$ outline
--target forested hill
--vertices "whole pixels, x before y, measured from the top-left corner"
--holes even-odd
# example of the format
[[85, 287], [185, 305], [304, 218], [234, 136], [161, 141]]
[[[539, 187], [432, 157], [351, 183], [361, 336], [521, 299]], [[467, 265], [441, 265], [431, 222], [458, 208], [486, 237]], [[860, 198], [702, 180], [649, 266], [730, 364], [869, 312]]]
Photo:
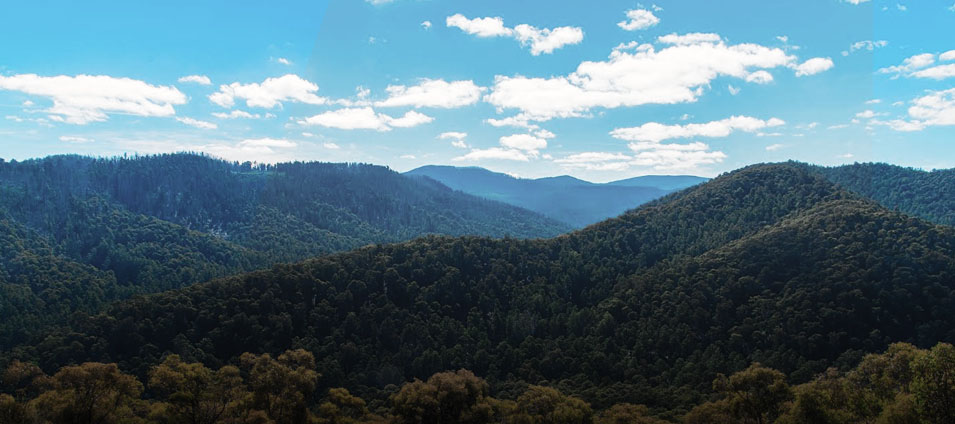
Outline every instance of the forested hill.
[[889, 208], [894, 209], [945, 225], [955, 225], [955, 169], [927, 171], [879, 163], [857, 163], [857, 164], [832, 167], [806, 166], [823, 175], [830, 180], [850, 190], [872, 199]]
[[453, 191], [433, 181], [405, 177], [384, 167], [358, 164], [296, 163], [261, 165], [231, 163], [191, 153], [153, 156], [103, 159], [75, 156], [58, 156], [20, 162], [0, 160], [0, 313], [0, 347], [20, 342], [38, 327], [62, 321], [74, 311], [94, 311], [107, 302], [138, 294], [178, 288], [202, 281], [374, 243], [396, 242], [427, 234], [505, 236], [521, 238], [550, 237], [569, 230], [564, 224], [519, 208]]
[[894, 212], [845, 191], [798, 164], [754, 165], [664, 198], [580, 231], [547, 240], [499, 240], [475, 237], [429, 237], [398, 244], [374, 246], [117, 303], [101, 316], [77, 317], [71, 330], [54, 333], [35, 346], [18, 349], [9, 355], [33, 360], [48, 369], [89, 360], [119, 363], [121, 367], [142, 376], [171, 352], [219, 368], [245, 351], [278, 353], [290, 348], [303, 348], [315, 354], [321, 387], [344, 387], [368, 399], [381, 399], [402, 382], [450, 369], [467, 368], [488, 379], [494, 395], [512, 399], [529, 384], [551, 385], [603, 408], [623, 401], [679, 412], [710, 398], [716, 374], [744, 370], [753, 360], [789, 373], [794, 383], [804, 382], [831, 366], [852, 367], [866, 352], [882, 352], [890, 342], [905, 341], [925, 347], [955, 340], [955, 237], [954, 230]]
[[406, 175], [423, 176], [436, 180], [453, 189], [532, 210], [579, 228], [619, 215], [642, 204], [681, 189], [705, 182], [705, 178], [690, 176], [644, 176], [602, 184], [593, 183], [567, 176], [533, 179], [522, 179], [476, 167], [424, 166], [407, 172]]

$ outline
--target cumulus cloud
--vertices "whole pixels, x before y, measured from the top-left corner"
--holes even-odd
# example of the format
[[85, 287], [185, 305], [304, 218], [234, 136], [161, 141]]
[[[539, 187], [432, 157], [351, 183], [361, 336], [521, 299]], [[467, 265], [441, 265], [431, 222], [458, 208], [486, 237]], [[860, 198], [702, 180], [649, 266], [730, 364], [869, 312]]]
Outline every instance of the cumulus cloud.
[[258, 114], [252, 114], [246, 111], [238, 110], [233, 110], [227, 113], [223, 112], [216, 112], [211, 114], [215, 117], [222, 119], [236, 119], [240, 118], [251, 119], [257, 119], [262, 116]]
[[276, 62], [288, 66], [292, 65], [292, 62], [286, 58], [282, 57], [280, 57], [276, 59]]
[[412, 106], [416, 107], [455, 108], [473, 104], [480, 100], [481, 94], [487, 89], [476, 85], [473, 81], [467, 80], [447, 82], [441, 79], [424, 79], [416, 86], [393, 85], [386, 87], [389, 97], [385, 100], [376, 102], [374, 106], [383, 107]]
[[329, 142], [325, 142], [324, 144], [323, 142], [323, 147], [327, 149], [334, 150], [339, 150], [340, 148], [340, 146], [335, 143]]
[[10, 76], [0, 75], [0, 90], [17, 91], [36, 96], [49, 98], [54, 104], [45, 110], [51, 120], [81, 125], [87, 123], [107, 120], [110, 114], [126, 114], [138, 116], [171, 116], [175, 114], [174, 106], [187, 103], [187, 97], [175, 87], [152, 85], [142, 81], [128, 78], [119, 78], [103, 75], [88, 75], [43, 77], [33, 74], [18, 74]]
[[344, 108], [315, 115], [299, 121], [299, 124], [310, 126], [321, 126], [345, 130], [368, 129], [382, 132], [389, 131], [394, 127], [405, 128], [432, 122], [434, 118], [415, 111], [409, 111], [398, 119], [382, 113], [376, 113], [370, 106], [361, 108]]
[[202, 129], [217, 129], [217, 125], [214, 123], [198, 120], [192, 118], [186, 117], [177, 117], [176, 119], [177, 121], [187, 125]]
[[945, 65], [941, 65], [917, 71], [910, 74], [910, 76], [918, 78], [927, 78], [939, 80], [952, 77], [955, 77], [955, 64], [947, 64]]
[[500, 144], [505, 147], [524, 151], [536, 156], [539, 150], [545, 149], [547, 146], [547, 142], [545, 139], [528, 134], [516, 134], [514, 135], [504, 136], [499, 139]]
[[438, 138], [442, 140], [451, 140], [451, 146], [458, 148], [467, 148], [471, 147], [464, 141], [467, 136], [467, 133], [461, 132], [446, 132], [439, 134]]
[[955, 50], [949, 50], [939, 55], [939, 60], [942, 61], [950, 61], [955, 60]]
[[660, 19], [654, 15], [651, 11], [643, 9], [634, 9], [626, 11], [627, 20], [622, 21], [617, 24], [620, 28], [629, 31], [641, 30], [649, 28], [659, 23]]
[[955, 125], [955, 88], [944, 90], [932, 91], [925, 95], [914, 99], [908, 110], [908, 119], [896, 119], [885, 121], [873, 119], [868, 122], [872, 125], [885, 125], [897, 131], [907, 132], [920, 131], [931, 126], [950, 126]]
[[483, 38], [498, 37], [507, 37], [516, 39], [524, 46], [529, 46], [532, 55], [548, 54], [567, 45], [579, 44], [584, 36], [582, 28], [565, 26], [551, 29], [545, 28], [539, 28], [526, 24], [521, 24], [511, 28], [505, 27], [502, 17], [487, 17], [470, 19], [461, 14], [456, 14], [446, 18], [446, 27], [456, 27], [468, 34]]
[[909, 74], [919, 69], [927, 67], [935, 63], [935, 55], [930, 53], [925, 53], [909, 57], [903, 60], [902, 64], [879, 69], [878, 72], [885, 74], [895, 74], [894, 79], [901, 75]]
[[548, 145], [546, 139], [529, 134], [515, 134], [506, 136], [499, 138], [500, 147], [493, 147], [485, 149], [473, 149], [467, 154], [454, 158], [455, 161], [477, 161], [489, 159], [497, 160], [528, 161], [532, 158], [536, 158], [540, 156], [540, 150], [545, 149]]
[[179, 77], [178, 82], [183, 83], [194, 83], [202, 85], [211, 85], [211, 81], [209, 77], [204, 75], [191, 75], [187, 76]]
[[668, 125], [655, 122], [649, 122], [637, 127], [615, 129], [610, 133], [612, 137], [622, 140], [644, 142], [660, 142], [669, 139], [699, 137], [727, 137], [735, 131], [740, 131], [751, 133], [770, 127], [780, 126], [786, 124], [783, 120], [776, 118], [766, 120], [745, 116], [733, 116], [725, 119], [703, 123], [695, 123], [683, 125]]
[[247, 107], [260, 107], [270, 109], [281, 105], [285, 101], [289, 101], [317, 105], [325, 104], [328, 100], [315, 94], [320, 88], [315, 84], [293, 74], [288, 74], [275, 78], [268, 78], [261, 83], [242, 84], [237, 82], [227, 85], [221, 85], [218, 91], [208, 96], [212, 102], [223, 107], [230, 108], [235, 104], [236, 99], [244, 99]]
[[432, 23], [430, 21], [426, 20], [427, 21], [424, 21], [420, 24], [423, 29], [428, 30], [432, 27]]
[[745, 81], [758, 84], [767, 84], [773, 81], [773, 76], [768, 72], [764, 70], [759, 70], [749, 74], [745, 77]]
[[632, 51], [614, 50], [608, 60], [595, 62], [587, 61], [580, 64], [575, 72], [568, 75], [544, 78], [519, 76], [496, 76], [494, 86], [485, 99], [500, 110], [515, 109], [519, 112], [515, 117], [487, 121], [493, 125], [529, 125], [528, 121], [545, 121], [549, 119], [586, 116], [595, 108], [612, 108], [650, 104], [670, 104], [696, 101], [715, 78], [723, 76], [745, 79], [749, 77], [755, 82], [766, 82], [772, 79], [756, 72], [779, 67], [794, 66], [796, 59], [781, 49], [752, 44], [726, 45], [717, 34], [697, 34], [680, 35], [672, 34], [659, 37], [658, 41], [667, 45], [658, 51], [652, 45], [644, 44]]
[[829, 58], [824, 58], [818, 57], [816, 58], [812, 58], [794, 67], [795, 73], [797, 77], [814, 75], [825, 71], [831, 69], [834, 65], [833, 61]]

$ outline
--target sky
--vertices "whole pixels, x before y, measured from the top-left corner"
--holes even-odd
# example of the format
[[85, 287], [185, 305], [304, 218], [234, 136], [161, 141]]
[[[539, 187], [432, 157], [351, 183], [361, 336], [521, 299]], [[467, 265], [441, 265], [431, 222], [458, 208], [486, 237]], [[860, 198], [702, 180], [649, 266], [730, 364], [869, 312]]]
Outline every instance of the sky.
[[955, 0], [657, 1], [544, 1], [336, 0], [298, 2], [192, 1], [136, 2], [4, 1], [0, 27], [0, 158], [19, 160], [68, 153], [101, 156], [193, 151], [242, 162], [322, 161], [374, 163], [403, 172], [427, 164], [478, 166], [526, 178], [568, 174], [597, 183], [653, 173], [712, 176], [753, 163], [795, 160], [825, 165], [859, 162], [884, 162], [926, 169], [955, 168]]

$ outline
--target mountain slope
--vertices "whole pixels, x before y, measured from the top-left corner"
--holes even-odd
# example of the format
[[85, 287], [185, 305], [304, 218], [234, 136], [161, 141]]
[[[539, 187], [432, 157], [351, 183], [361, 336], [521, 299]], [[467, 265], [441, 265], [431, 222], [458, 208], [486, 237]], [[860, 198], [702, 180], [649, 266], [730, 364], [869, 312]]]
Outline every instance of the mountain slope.
[[425, 166], [404, 173], [408, 175], [429, 177], [453, 189], [529, 209], [579, 228], [617, 215], [671, 192], [697, 184], [706, 180], [698, 177], [678, 176], [646, 176], [604, 184], [595, 184], [568, 176], [533, 179], [521, 179], [475, 167]]
[[947, 225], [955, 225], [955, 169], [927, 171], [879, 163], [857, 163], [857, 164], [832, 167], [807, 166], [814, 171], [823, 175], [831, 181], [852, 191], [874, 200], [887, 207], [911, 214], [936, 223]]
[[[93, 312], [109, 302], [134, 295], [178, 288], [202, 281], [374, 243], [394, 242], [428, 234], [548, 237], [566, 231], [566, 226], [529, 211], [453, 191], [439, 184], [406, 177], [382, 167], [351, 164], [295, 163], [253, 167], [190, 154], [180, 154], [119, 159], [98, 159], [76, 156], [58, 156], [22, 162], [0, 162], [0, 214], [6, 223], [0, 230], [0, 249], [7, 251], [6, 267], [25, 257], [44, 259], [16, 268], [15, 280], [0, 280], [0, 289], [15, 292], [21, 303], [37, 306], [0, 309], [0, 316], [18, 315], [0, 325], [0, 346], [16, 345], [43, 326], [64, 322], [74, 311]], [[54, 297], [44, 283], [50, 270], [41, 261], [49, 261], [54, 268], [64, 270], [58, 278], [68, 281], [75, 270], [77, 281], [96, 280], [95, 284], [71, 286]]]
[[39, 344], [16, 352], [49, 367], [92, 359], [117, 362], [141, 374], [168, 352], [219, 366], [244, 351], [278, 352], [295, 346], [315, 352], [326, 387], [344, 386], [364, 396], [381, 396], [383, 387], [446, 369], [467, 368], [487, 377], [497, 391], [517, 390], [524, 383], [553, 385], [602, 406], [624, 401], [671, 408], [697, 403], [717, 372], [732, 372], [760, 360], [804, 380], [831, 365], [851, 365], [863, 352], [883, 350], [888, 342], [908, 341], [926, 345], [955, 338], [955, 237], [954, 230], [892, 212], [843, 191], [802, 167], [782, 164], [749, 167], [654, 202], [617, 218], [550, 240], [509, 240], [431, 237], [393, 245], [375, 246], [118, 303], [104, 315], [78, 319], [70, 332], [52, 334]]

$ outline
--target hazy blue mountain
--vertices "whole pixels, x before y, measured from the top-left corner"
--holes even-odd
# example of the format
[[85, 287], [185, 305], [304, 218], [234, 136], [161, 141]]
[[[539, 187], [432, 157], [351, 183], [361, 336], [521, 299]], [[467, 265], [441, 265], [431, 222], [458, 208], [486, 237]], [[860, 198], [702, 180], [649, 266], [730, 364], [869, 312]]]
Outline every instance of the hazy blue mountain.
[[619, 180], [607, 183], [608, 185], [627, 186], [652, 187], [668, 190], [678, 190], [708, 181], [708, 178], [688, 175], [648, 175]]
[[528, 209], [576, 227], [583, 227], [617, 215], [672, 192], [704, 182], [706, 178], [691, 176], [644, 176], [602, 184], [593, 183], [565, 175], [536, 179], [523, 179], [477, 167], [425, 166], [407, 172], [406, 175], [426, 176], [456, 190]]

